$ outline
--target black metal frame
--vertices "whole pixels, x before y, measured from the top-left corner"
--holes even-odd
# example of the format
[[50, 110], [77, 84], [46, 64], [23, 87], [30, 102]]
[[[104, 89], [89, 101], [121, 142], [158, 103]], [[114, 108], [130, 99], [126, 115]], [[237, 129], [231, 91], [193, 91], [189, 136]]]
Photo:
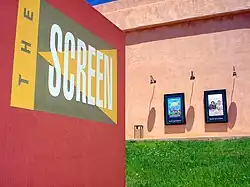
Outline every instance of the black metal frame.
[[[205, 119], [205, 123], [209, 124], [210, 123], [226, 123], [228, 122], [227, 105], [226, 93], [226, 89], [221, 89], [219, 90], [212, 90], [204, 91], [204, 105]], [[223, 115], [221, 116], [209, 116], [209, 109], [208, 96], [214, 94], [222, 94], [223, 108]]]
[[[164, 119], [165, 125], [177, 125], [186, 124], [186, 120], [185, 107], [185, 97], [184, 93], [176, 93], [172, 94], [164, 94]], [[180, 97], [181, 99], [181, 104], [182, 102], [181, 109], [182, 115], [180, 118], [172, 119], [172, 121], [168, 114], [168, 99], [171, 98], [177, 98], [175, 97]]]

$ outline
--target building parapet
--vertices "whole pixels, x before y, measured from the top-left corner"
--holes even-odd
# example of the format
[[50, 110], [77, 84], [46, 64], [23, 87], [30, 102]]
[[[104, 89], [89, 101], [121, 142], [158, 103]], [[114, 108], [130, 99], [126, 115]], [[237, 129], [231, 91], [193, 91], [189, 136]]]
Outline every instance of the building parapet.
[[250, 11], [250, 0], [146, 0], [142, 2], [141, 0], [120, 0], [113, 2], [102, 5], [94, 6], [99, 11], [112, 22], [116, 25], [121, 29], [125, 31], [129, 31], [138, 30], [142, 29], [155, 27], [160, 25], [164, 25], [177, 23], [192, 20], [209, 18], [224, 15]]

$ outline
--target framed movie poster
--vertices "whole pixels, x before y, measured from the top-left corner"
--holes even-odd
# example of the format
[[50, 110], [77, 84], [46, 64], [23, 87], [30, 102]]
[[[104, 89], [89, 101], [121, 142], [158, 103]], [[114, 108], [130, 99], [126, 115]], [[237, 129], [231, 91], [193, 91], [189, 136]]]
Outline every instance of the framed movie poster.
[[185, 104], [184, 93], [177, 93], [175, 94], [165, 94], [164, 97], [164, 111], [165, 125], [173, 125], [184, 124], [186, 123], [185, 114]]
[[220, 90], [216, 90], [208, 91], [204, 91], [204, 98], [205, 116], [205, 122], [208, 123], [227, 123], [228, 121], [227, 109], [226, 90], [224, 89]]

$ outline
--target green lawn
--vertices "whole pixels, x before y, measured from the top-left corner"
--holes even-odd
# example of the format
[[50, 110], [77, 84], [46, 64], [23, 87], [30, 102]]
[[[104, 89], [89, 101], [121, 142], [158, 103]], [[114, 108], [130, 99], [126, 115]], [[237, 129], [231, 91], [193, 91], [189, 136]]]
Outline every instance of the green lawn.
[[126, 148], [127, 150], [127, 187], [178, 187], [176, 186], [186, 187], [250, 187], [250, 139], [241, 139], [237, 140], [217, 141], [177, 141], [172, 142], [164, 141], [127, 142]]

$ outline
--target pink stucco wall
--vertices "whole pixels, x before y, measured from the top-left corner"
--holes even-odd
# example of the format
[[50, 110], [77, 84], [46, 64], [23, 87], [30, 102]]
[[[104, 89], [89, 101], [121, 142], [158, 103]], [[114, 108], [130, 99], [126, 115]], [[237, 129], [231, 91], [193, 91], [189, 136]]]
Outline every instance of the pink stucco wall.
[[[146, 138], [190, 137], [211, 136], [233, 136], [250, 135], [250, 99], [248, 99], [250, 89], [250, 13], [235, 15], [230, 18], [226, 17], [192, 22], [189, 24], [182, 24], [131, 33], [127, 35], [127, 70], [127, 119], [126, 134], [128, 139], [133, 138], [134, 125], [139, 124], [143, 124]], [[203, 94], [204, 90], [213, 89], [223, 89], [227, 89], [227, 95], [228, 105], [231, 110], [229, 116], [230, 120], [230, 124], [213, 124], [205, 125], [204, 121]], [[186, 97], [187, 126], [182, 125], [171, 127], [164, 127], [163, 96], [166, 93], [174, 93], [184, 92]], [[235, 66], [238, 76], [235, 81], [234, 93], [232, 95], [233, 89], [232, 67]], [[193, 70], [196, 77], [193, 87], [193, 95], [192, 92], [192, 83], [189, 79], [191, 70]], [[153, 95], [153, 85], [149, 85], [149, 77], [151, 74], [156, 80], [155, 89]], [[152, 97], [151, 107], [155, 107], [155, 118], [153, 114], [149, 115], [149, 106]], [[230, 108], [231, 101], [235, 103]], [[187, 110], [191, 108], [192, 106], [194, 110]], [[229, 128], [226, 126], [234, 126]]]
[[[200, 9], [190, 9], [189, 13], [183, 4], [184, 10], [178, 9], [173, 9], [161, 14], [155, 19], [156, 25], [154, 23], [154, 16], [150, 17], [144, 16], [142, 21], [139, 24], [137, 17], [144, 15], [139, 11], [133, 22], [129, 23], [126, 16], [122, 19], [115, 18], [118, 10], [112, 10], [113, 4], [107, 5], [111, 7], [105, 15], [112, 20], [121, 28], [127, 31], [126, 68], [126, 139], [134, 139], [134, 125], [140, 124], [144, 126], [144, 139], [187, 138], [214, 137], [250, 136], [250, 101], [249, 97], [250, 89], [250, 16], [248, 12], [249, 0], [242, 0], [233, 5], [235, 1], [229, 0], [223, 4], [224, 0], [207, 0], [193, 1], [189, 0], [184, 2], [194, 4]], [[212, 89], [227, 89], [227, 96], [229, 120], [229, 124], [205, 124], [204, 119], [204, 113], [203, 98], [204, 90], [209, 90]], [[164, 126], [163, 95], [167, 93], [175, 93], [185, 92], [185, 99], [187, 124], [175, 126]], [[160, 7], [152, 8], [159, 3], [168, 3], [171, 1], [162, 1], [158, 1], [153, 5], [151, 1], [140, 7], [136, 6], [136, 9], [147, 10], [146, 7], [160, 10]], [[135, 10], [135, 8], [128, 6], [121, 10], [120, 16]], [[153, 75], [157, 82], [155, 85], [149, 85], [149, 75]], [[194, 83], [189, 80], [191, 70], [193, 70], [196, 77]], [[234, 81], [232, 76], [233, 68], [235, 65], [238, 76]], [[188, 20], [182, 20], [184, 14]], [[100, 12], [106, 9], [99, 7]], [[214, 4], [209, 9], [208, 5]], [[159, 21], [159, 17], [165, 17]], [[213, 6], [215, 11], [211, 10]], [[207, 4], [207, 6], [199, 6]]]

